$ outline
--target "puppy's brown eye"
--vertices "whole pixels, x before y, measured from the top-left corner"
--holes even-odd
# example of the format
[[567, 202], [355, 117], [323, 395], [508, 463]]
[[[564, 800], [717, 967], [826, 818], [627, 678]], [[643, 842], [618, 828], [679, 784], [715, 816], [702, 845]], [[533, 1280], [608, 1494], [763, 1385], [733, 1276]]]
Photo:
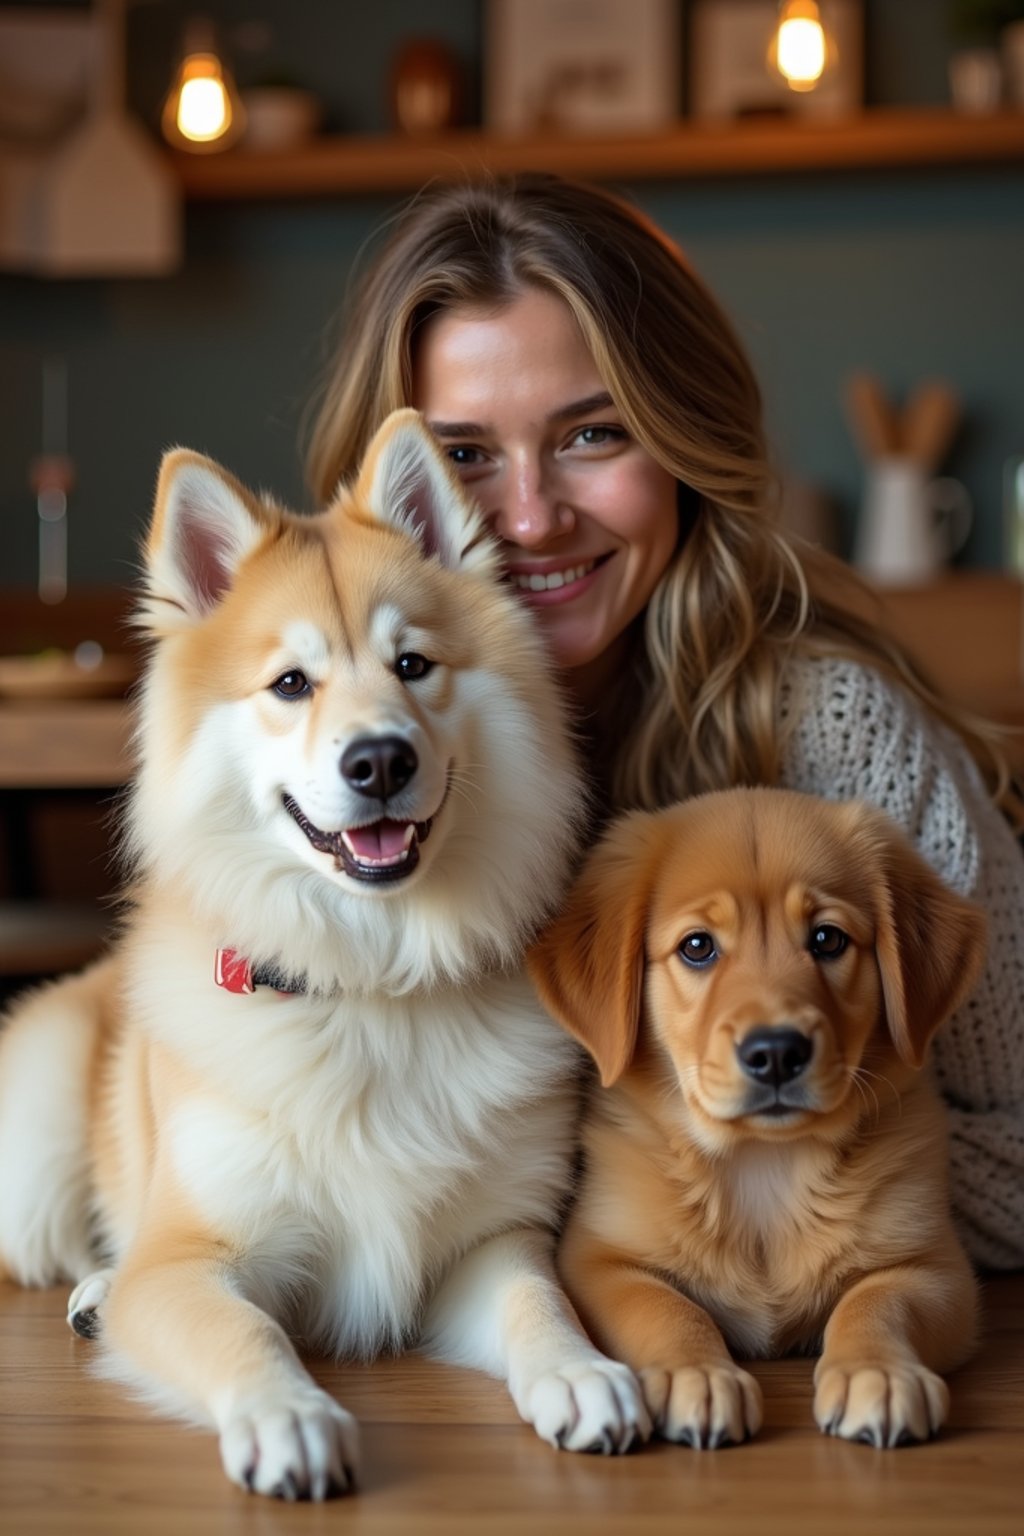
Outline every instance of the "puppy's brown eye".
[[305, 674], [298, 670], [291, 670], [280, 676], [271, 686], [274, 692], [280, 697], [289, 701], [297, 699], [311, 691], [311, 686]]
[[700, 967], [708, 964], [717, 958], [716, 942], [711, 934], [705, 931], [694, 931], [684, 937], [678, 947], [678, 952], [682, 960], [690, 966]]
[[829, 924], [822, 924], [815, 928], [810, 935], [809, 950], [814, 957], [827, 960], [836, 958], [844, 952], [849, 941], [846, 933], [837, 926]]

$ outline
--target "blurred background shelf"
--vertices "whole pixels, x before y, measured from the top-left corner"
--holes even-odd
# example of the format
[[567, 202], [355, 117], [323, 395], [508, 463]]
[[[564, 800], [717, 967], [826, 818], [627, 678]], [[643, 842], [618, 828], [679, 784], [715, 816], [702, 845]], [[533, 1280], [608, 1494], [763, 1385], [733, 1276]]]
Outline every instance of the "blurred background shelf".
[[187, 196], [195, 200], [275, 199], [413, 190], [432, 178], [453, 179], [486, 172], [504, 174], [530, 170], [603, 180], [735, 177], [768, 174], [1024, 162], [1024, 111], [972, 117], [941, 108], [874, 109], [836, 121], [763, 116], [730, 123], [685, 123], [658, 135], [624, 138], [572, 137], [502, 138], [476, 130], [454, 130], [425, 139], [380, 135], [325, 136], [288, 151], [235, 151], [204, 157], [180, 154], [172, 157]]
[[998, 572], [958, 571], [922, 586], [893, 589], [880, 594], [886, 623], [936, 687], [964, 706], [1007, 727], [1012, 733], [1005, 746], [1016, 771], [1024, 771], [1024, 588], [1017, 577]]

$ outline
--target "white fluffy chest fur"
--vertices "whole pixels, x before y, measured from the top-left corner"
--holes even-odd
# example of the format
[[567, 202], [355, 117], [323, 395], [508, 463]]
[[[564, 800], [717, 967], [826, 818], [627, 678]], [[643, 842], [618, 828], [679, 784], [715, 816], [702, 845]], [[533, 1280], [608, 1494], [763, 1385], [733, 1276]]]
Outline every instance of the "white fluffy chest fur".
[[250, 1298], [338, 1353], [370, 1354], [408, 1339], [428, 1289], [461, 1253], [491, 1232], [527, 1223], [550, 1224], [567, 1187], [574, 1129], [576, 1049], [542, 1012], [525, 980], [498, 976], [474, 988], [446, 989], [412, 1000], [283, 998], [263, 989], [251, 996], [227, 995], [198, 982], [191, 997], [178, 970], [174, 1014], [155, 1004], [152, 969], [147, 972], [147, 1029], [188, 1066], [190, 1079], [202, 1084], [174, 1101], [161, 1136], [176, 1182], [199, 1217], [240, 1255], [239, 1279]]

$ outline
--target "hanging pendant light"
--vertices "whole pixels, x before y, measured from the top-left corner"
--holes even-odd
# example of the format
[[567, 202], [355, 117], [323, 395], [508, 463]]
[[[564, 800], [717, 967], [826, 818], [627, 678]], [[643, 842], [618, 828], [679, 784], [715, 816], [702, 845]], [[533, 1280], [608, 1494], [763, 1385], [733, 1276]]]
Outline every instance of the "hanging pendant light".
[[91, 15], [93, 53], [86, 114], [54, 143], [11, 158], [16, 172], [2, 188], [3, 217], [0, 221], [0, 265], [56, 278], [159, 277], [178, 268], [182, 257], [182, 212], [180, 183], [154, 139], [126, 106], [125, 0], [94, 0]]

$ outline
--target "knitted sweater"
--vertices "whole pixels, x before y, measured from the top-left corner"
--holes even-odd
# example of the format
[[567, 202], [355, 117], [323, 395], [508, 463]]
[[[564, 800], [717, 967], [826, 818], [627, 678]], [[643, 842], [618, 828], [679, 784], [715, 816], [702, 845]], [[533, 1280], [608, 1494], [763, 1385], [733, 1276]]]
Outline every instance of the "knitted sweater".
[[1009, 825], [991, 801], [971, 756], [957, 737], [927, 713], [914, 697], [868, 668], [846, 660], [818, 659], [795, 664], [784, 679], [781, 703], [784, 720], [793, 724], [779, 778], [783, 786], [837, 800], [864, 799], [891, 814], [946, 883], [983, 906], [990, 922], [986, 966], [972, 996], [940, 1030], [932, 1046], [932, 1060], [950, 1115], [953, 1207], [961, 1236], [976, 1265], [1006, 1269], [1024, 1265], [1024, 857]]

